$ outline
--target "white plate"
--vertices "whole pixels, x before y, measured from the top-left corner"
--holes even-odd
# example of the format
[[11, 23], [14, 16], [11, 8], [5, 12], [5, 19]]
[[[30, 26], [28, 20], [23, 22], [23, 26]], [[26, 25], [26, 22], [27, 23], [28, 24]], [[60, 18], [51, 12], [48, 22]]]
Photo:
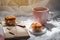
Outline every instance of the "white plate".
[[29, 28], [29, 32], [33, 34], [41, 34], [39, 35], [46, 33], [47, 29], [44, 27], [43, 27], [41, 32], [33, 32], [31, 28]]

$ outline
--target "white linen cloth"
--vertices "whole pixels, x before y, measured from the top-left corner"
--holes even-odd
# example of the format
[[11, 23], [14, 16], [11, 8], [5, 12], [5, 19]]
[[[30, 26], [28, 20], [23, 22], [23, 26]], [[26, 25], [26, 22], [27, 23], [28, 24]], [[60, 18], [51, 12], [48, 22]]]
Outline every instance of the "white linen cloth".
[[[52, 21], [46, 22], [49, 23], [55, 26], [55, 27], [47, 25], [47, 27], [54, 27], [50, 29], [52, 30], [51, 31], [47, 30], [46, 33], [40, 36], [35, 36], [29, 33], [31, 37], [27, 40], [60, 40], [60, 22], [55, 21], [51, 20]], [[31, 18], [27, 17], [23, 17], [25, 16], [21, 17], [17, 17], [17, 20], [21, 20], [19, 19], [23, 20], [25, 25], [29, 24], [34, 21], [30, 20], [33, 18], [29, 17]], [[2, 27], [0, 27], [0, 29], [2, 29]], [[0, 30], [0, 34], [1, 32], [2, 30]]]

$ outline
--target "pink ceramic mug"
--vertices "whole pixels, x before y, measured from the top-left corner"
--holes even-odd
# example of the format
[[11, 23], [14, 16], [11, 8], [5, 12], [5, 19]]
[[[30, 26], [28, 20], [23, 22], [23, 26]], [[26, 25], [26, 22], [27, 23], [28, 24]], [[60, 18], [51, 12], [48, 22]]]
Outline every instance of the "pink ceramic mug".
[[33, 8], [33, 12], [34, 20], [37, 22], [41, 22], [43, 25], [47, 23], [48, 16], [49, 10], [48, 8], [42, 7], [35, 7], [37, 8]]

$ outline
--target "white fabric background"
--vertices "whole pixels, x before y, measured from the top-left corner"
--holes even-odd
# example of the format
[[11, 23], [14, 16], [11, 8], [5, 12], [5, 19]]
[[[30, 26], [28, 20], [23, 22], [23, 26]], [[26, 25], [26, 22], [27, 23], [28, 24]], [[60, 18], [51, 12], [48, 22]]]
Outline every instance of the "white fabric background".
[[[0, 6], [0, 16], [6, 16], [6, 15], [15, 15], [15, 16], [20, 16], [20, 15], [27, 15], [27, 16], [32, 15], [32, 10], [34, 7], [38, 7], [38, 6], [46, 6], [49, 1], [49, 0], [42, 0], [37, 2], [36, 4], [33, 3], [33, 4], [30, 3], [28, 6], [9, 6], [7, 4], [8, 3], [8, 0], [4, 0], [4, 1], [2, 0], [2, 4], [1, 5], [3, 4], [3, 6]], [[0, 0], [1, 1], [1, 0]], [[32, 0], [31, 1], [32, 1]], [[5, 4], [5, 5], [4, 5]]]

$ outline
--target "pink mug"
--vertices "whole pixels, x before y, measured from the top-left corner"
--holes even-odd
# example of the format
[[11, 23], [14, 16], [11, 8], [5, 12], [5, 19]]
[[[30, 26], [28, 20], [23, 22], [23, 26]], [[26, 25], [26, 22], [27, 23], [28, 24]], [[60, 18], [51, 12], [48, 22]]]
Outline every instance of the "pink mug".
[[43, 25], [47, 23], [48, 16], [49, 12], [49, 9], [44, 7], [35, 7], [37, 8], [33, 8], [33, 14], [35, 22], [41, 22]]

